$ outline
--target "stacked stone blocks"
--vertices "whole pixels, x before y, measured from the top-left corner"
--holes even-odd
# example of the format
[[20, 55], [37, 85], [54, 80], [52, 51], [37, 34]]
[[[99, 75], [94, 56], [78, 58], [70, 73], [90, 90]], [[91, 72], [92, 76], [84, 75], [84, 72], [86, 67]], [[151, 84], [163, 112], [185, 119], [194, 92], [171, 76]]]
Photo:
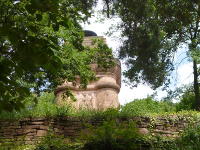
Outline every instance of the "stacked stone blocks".
[[[11, 121], [1, 120], [0, 123], [0, 142], [2, 143], [7, 142], [11, 142], [20, 141], [27, 144], [33, 143], [37, 141], [42, 137], [46, 135], [47, 135], [48, 132], [52, 132], [58, 135], [64, 135], [64, 137], [69, 138], [75, 138], [81, 134], [81, 131], [87, 129], [87, 124], [89, 124], [93, 126], [97, 126], [102, 124], [104, 120], [102, 119], [85, 119], [77, 117], [62, 117], [60, 118], [30, 118], [24, 119], [17, 121]], [[174, 122], [170, 122], [167, 120], [163, 118], [158, 118], [156, 122], [152, 125], [151, 119], [147, 117], [138, 117], [126, 118], [122, 117], [124, 118], [116, 118], [118, 123], [119, 122], [127, 122], [132, 121], [136, 122], [137, 127], [142, 134], [162, 135], [164, 136], [177, 137], [181, 131], [182, 132], [190, 123], [190, 122], [186, 120], [178, 120]]]

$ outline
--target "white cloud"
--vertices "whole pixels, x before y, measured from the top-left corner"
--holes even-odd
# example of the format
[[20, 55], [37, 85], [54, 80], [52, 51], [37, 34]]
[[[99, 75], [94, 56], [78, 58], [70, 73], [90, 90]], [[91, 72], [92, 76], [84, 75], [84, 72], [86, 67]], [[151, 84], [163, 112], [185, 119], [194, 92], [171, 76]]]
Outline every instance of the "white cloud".
[[178, 86], [185, 85], [190, 83], [193, 82], [193, 64], [191, 63], [188, 63], [184, 64], [179, 67], [177, 73], [178, 71], [178, 78], [177, 83], [178, 81]]
[[125, 104], [134, 100], [134, 99], [138, 99], [145, 98], [149, 95], [153, 94], [154, 91], [150, 88], [149, 87], [144, 85], [140, 85], [137, 87], [131, 89], [131, 88], [125, 85], [125, 83], [122, 83], [122, 85], [121, 90], [119, 94], [119, 98], [120, 104], [124, 105]]

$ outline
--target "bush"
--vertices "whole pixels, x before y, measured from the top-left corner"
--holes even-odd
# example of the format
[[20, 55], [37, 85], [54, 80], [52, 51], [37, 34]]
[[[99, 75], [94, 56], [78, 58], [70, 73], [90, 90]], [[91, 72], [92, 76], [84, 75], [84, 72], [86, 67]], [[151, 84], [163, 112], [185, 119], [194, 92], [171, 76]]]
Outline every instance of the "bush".
[[55, 135], [53, 132], [49, 132], [47, 136], [43, 137], [43, 138], [39, 144], [38, 144], [34, 150], [80, 150], [83, 146], [83, 144], [81, 143], [76, 143], [72, 142], [68, 139], [67, 139], [62, 136]]
[[111, 120], [116, 118], [120, 115], [120, 111], [118, 109], [110, 108], [106, 110], [100, 110], [84, 109], [75, 110], [71, 111], [72, 112], [68, 115], [75, 117], [78, 117], [82, 119], [82, 120], [86, 119], [84, 120]]
[[34, 98], [35, 97], [30, 97], [26, 99], [25, 108], [21, 109], [20, 111], [16, 111], [14, 110], [11, 112], [2, 111], [0, 114], [0, 119], [18, 119], [30, 117], [45, 117], [60, 116], [64, 116], [68, 115], [71, 110], [71, 107], [67, 105], [63, 106], [57, 106], [55, 103], [55, 97], [53, 93], [42, 93], [42, 95], [41, 96], [37, 98], [37, 102]]
[[95, 128], [93, 127], [92, 129], [92, 126], [88, 132], [89, 133], [86, 137], [86, 134], [84, 134], [84, 140], [86, 140], [86, 144], [84, 146], [83, 150], [139, 150], [143, 148], [141, 147], [149, 148], [149, 144], [145, 142], [144, 138], [139, 134], [137, 129], [136, 128], [134, 123], [133, 122], [129, 123], [118, 123], [115, 121], [106, 121], [108, 122], [104, 122], [103, 125]]
[[123, 107], [122, 108], [121, 113], [125, 115], [132, 116], [141, 116], [148, 115], [152, 113], [158, 113], [171, 112], [175, 112], [176, 109], [175, 104], [171, 103], [173, 102], [161, 101], [156, 101], [154, 100], [150, 97], [143, 99], [137, 99], [127, 104]]
[[[0, 150], [34, 150], [35, 146], [33, 145], [26, 145], [28, 144], [25, 145], [23, 141], [16, 141], [15, 139], [11, 139], [8, 141], [5, 140], [3, 143], [0, 143]], [[22, 138], [21, 140], [23, 140]]]
[[177, 88], [173, 91], [168, 92], [168, 96], [165, 98], [172, 100], [174, 99], [179, 101], [176, 105], [176, 109], [177, 111], [186, 110], [195, 110], [195, 100], [194, 89], [192, 85], [190, 84], [188, 85], [184, 85], [183, 87], [179, 87]]
[[192, 125], [184, 130], [180, 136], [181, 137], [175, 138], [177, 139], [172, 139], [161, 137], [152, 137], [150, 140], [152, 144], [152, 150], [186, 150], [199, 150], [200, 148], [200, 126], [196, 125]]
[[194, 110], [195, 108], [195, 98], [194, 93], [189, 91], [185, 91], [185, 93], [181, 96], [180, 101], [177, 105], [177, 111], [184, 110]]
[[176, 145], [176, 140], [172, 138], [168, 137], [158, 136], [150, 136], [149, 138], [148, 136], [147, 142], [148, 140], [150, 144], [151, 142], [151, 146], [150, 150], [178, 150], [177, 143]]
[[69, 107], [71, 106], [66, 105], [60, 106], [56, 105], [55, 101], [55, 97], [53, 93], [43, 93], [38, 99], [38, 103], [30, 109], [30, 113], [32, 114], [29, 114], [33, 117], [43, 117], [60, 116], [64, 116], [68, 114], [71, 108]]
[[180, 140], [179, 138], [177, 142], [181, 150], [199, 150], [200, 148], [200, 126], [198, 125], [193, 126], [195, 125], [191, 126], [184, 130], [184, 131], [181, 135]]

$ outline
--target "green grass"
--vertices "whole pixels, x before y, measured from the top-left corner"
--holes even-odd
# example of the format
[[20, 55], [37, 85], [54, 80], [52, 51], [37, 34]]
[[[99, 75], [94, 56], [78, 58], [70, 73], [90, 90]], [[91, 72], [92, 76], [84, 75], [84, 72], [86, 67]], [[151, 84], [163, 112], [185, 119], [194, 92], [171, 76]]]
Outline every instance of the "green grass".
[[123, 114], [127, 116], [147, 116], [153, 114], [173, 113], [176, 112], [176, 105], [170, 102], [164, 101], [156, 101], [151, 98], [152, 97], [148, 97], [144, 99], [137, 99], [129, 103], [122, 107], [121, 112]]
[[3, 111], [0, 114], [0, 119], [4, 120], [5, 119], [19, 119], [31, 117], [48, 117], [59, 116], [63, 116], [68, 115], [72, 108], [66, 105], [67, 106], [57, 106], [55, 103], [55, 97], [53, 93], [44, 93], [39, 97], [38, 98], [36, 102], [34, 98], [35, 97], [31, 97], [27, 98], [25, 106], [25, 108], [20, 110], [21, 111], [15, 111], [15, 110], [11, 112]]

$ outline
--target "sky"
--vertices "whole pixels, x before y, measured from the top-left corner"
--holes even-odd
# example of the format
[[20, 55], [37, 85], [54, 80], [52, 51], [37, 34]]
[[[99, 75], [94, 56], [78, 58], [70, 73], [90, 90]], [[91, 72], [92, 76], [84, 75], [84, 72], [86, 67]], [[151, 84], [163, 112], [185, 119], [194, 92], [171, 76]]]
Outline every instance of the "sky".
[[[95, 32], [99, 36], [103, 36], [106, 38], [107, 44], [110, 48], [112, 48], [114, 56], [117, 56], [117, 50], [122, 43], [120, 37], [120, 31], [114, 33], [116, 34], [109, 36], [106, 34], [110, 29], [110, 27], [114, 27], [112, 26], [121, 20], [119, 18], [107, 19], [106, 18], [103, 22], [101, 19], [97, 20], [98, 16], [100, 15], [96, 12], [94, 16], [88, 21], [91, 23], [88, 23], [82, 24], [83, 29], [86, 30], [91, 30]], [[175, 61], [175, 66], [176, 70], [172, 73], [172, 80], [171, 89], [176, 89], [174, 88], [178, 87], [191, 83], [193, 80], [192, 67], [192, 63], [189, 62], [186, 58], [187, 56], [185, 52], [186, 51], [186, 47], [185, 47], [178, 49], [174, 59]], [[122, 84], [121, 89], [119, 95], [119, 101], [121, 105], [123, 105], [134, 100], [135, 99], [140, 99], [145, 98], [148, 96], [152, 95], [155, 91], [152, 89], [147, 85], [145, 85], [141, 84], [134, 88], [131, 88], [131, 87], [127, 85], [122, 81]], [[167, 92], [162, 90], [162, 88], [158, 88], [160, 89], [157, 89], [157, 94], [156, 99], [161, 101], [162, 97], [163, 97], [167, 96]], [[123, 61], [121, 61], [122, 68], [122, 72], [126, 70], [126, 67]], [[100, 8], [101, 10], [102, 5], [98, 5], [97, 12]], [[122, 75], [122, 80], [125, 79]]]

